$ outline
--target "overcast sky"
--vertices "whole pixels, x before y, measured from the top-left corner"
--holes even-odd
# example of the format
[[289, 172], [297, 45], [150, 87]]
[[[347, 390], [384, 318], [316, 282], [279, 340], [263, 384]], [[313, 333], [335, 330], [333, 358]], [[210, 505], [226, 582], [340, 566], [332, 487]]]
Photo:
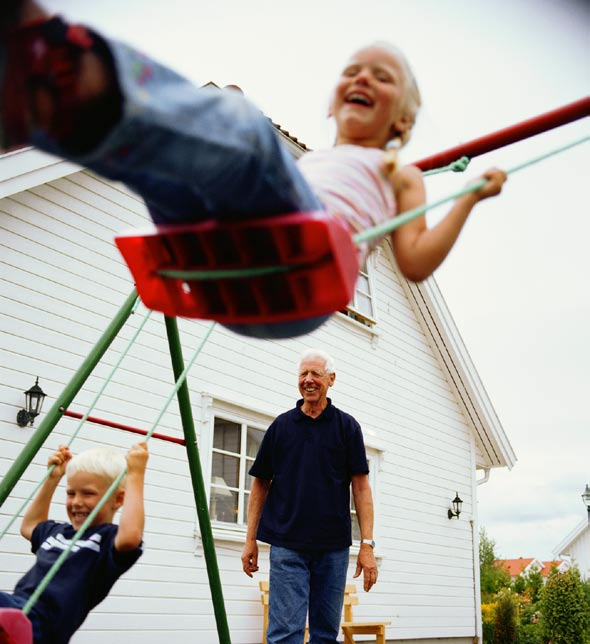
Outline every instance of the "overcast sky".
[[[588, 96], [590, 81], [590, 2], [586, 0], [365, 0], [356, 3], [349, 0], [219, 0], [209, 3], [190, 0], [48, 0], [45, 5], [132, 43], [199, 83], [238, 84], [267, 115], [312, 148], [330, 146], [335, 132], [326, 117], [329, 91], [344, 61], [357, 47], [384, 38], [403, 48], [418, 78], [424, 105], [403, 160], [409, 162]], [[490, 481], [479, 488], [479, 518], [501, 557], [530, 556], [550, 560], [553, 548], [587, 517], [581, 495], [590, 478], [590, 210], [588, 196], [589, 142], [511, 177], [501, 197], [480, 205], [436, 279], [519, 460], [513, 470], [492, 470]], [[426, 180], [430, 199], [450, 193], [491, 165], [510, 168], [532, 157], [590, 134], [589, 118], [474, 160], [465, 175], [447, 174]]]

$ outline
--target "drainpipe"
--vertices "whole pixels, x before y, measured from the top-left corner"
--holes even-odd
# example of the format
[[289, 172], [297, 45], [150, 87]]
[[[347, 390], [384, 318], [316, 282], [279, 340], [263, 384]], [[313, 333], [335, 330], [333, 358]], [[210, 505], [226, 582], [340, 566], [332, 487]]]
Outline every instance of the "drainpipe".
[[486, 483], [489, 481], [491, 468], [484, 468], [484, 477], [478, 480], [476, 480], [477, 485], [481, 485]]
[[474, 603], [474, 627], [473, 644], [479, 644], [482, 633], [478, 628], [481, 623], [481, 603], [479, 553], [479, 536], [476, 532], [477, 516], [477, 498], [476, 487], [487, 482], [490, 476], [490, 468], [485, 468], [483, 478], [477, 480], [477, 474], [475, 450], [473, 439], [470, 442], [471, 462], [473, 481], [477, 484], [472, 487], [474, 493], [472, 517], [470, 520], [470, 524], [472, 548], [473, 576], [474, 584], [473, 583]]

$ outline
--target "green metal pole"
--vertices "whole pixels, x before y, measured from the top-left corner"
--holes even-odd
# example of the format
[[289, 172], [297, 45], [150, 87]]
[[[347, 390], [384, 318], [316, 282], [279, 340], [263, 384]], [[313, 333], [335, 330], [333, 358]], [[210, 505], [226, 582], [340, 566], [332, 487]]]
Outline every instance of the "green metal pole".
[[[188, 385], [186, 379], [177, 393], [185, 440], [188, 460], [200, 529], [214, 610], [220, 644], [231, 644], [230, 635], [224, 601], [209, 513], [193, 418], [191, 409]], [[179, 378], [184, 370], [184, 364], [177, 322], [175, 318], [165, 317], [166, 328], [175, 380]]]
[[133, 311], [137, 298], [137, 293], [134, 289], [109, 325], [92, 350], [66, 386], [35, 432], [0, 483], [0, 508], [57, 423], [98, 363]]

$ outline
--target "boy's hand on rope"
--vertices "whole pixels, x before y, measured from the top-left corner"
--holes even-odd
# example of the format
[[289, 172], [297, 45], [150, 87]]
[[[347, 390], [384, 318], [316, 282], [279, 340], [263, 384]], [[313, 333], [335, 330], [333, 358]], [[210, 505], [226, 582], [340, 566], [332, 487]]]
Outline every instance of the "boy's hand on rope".
[[50, 474], [50, 478], [54, 478], [61, 479], [65, 473], [67, 462], [73, 457], [67, 445], [60, 445], [58, 449], [48, 460], [48, 468], [54, 465], [54, 468]]
[[126, 456], [127, 468], [128, 474], [139, 473], [143, 473], [146, 468], [149, 455], [146, 441], [131, 446]]
[[479, 189], [473, 193], [476, 198], [479, 201], [498, 195], [502, 190], [503, 185], [507, 179], [507, 173], [497, 168], [492, 168], [487, 171], [478, 179], [469, 183], [474, 183], [483, 179], [487, 182]]

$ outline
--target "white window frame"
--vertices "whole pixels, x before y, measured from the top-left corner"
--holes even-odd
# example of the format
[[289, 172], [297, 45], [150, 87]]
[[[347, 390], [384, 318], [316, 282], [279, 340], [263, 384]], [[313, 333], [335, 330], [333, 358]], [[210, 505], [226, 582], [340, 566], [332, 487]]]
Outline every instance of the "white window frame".
[[[240, 488], [238, 502], [238, 516], [243, 516], [244, 507], [250, 495], [246, 490], [245, 485], [249, 467], [246, 454], [246, 434], [245, 427], [251, 427], [265, 432], [275, 416], [265, 411], [256, 411], [214, 397], [208, 394], [201, 393], [202, 408], [201, 413], [200, 452], [203, 465], [203, 475], [208, 507], [210, 507], [212, 481], [214, 430], [215, 417], [242, 425], [242, 432], [240, 448], [240, 467], [239, 480]], [[216, 541], [244, 542], [247, 529], [246, 523], [229, 523], [211, 520], [211, 524], [213, 536]], [[195, 533], [197, 544], [195, 554], [202, 555], [202, 541], [198, 521], [196, 518]], [[227, 486], [231, 491], [237, 489]]]
[[[375, 290], [373, 274], [374, 274], [375, 264], [379, 249], [375, 249], [369, 256], [359, 271], [359, 277], [355, 285], [355, 289], [352, 301], [348, 305], [345, 310], [340, 312], [343, 316], [372, 332], [377, 324]], [[371, 308], [370, 314], [365, 313], [360, 311], [357, 304], [358, 300], [360, 293], [369, 300]], [[360, 289], [361, 277], [366, 278], [368, 291], [365, 292]]]
[[266, 427], [261, 427], [249, 421], [240, 421], [233, 418], [227, 418], [227, 414], [216, 413], [213, 418], [213, 431], [215, 431], [215, 420], [220, 419], [234, 424], [240, 428], [239, 447], [239, 452], [232, 452], [216, 448], [213, 443], [211, 450], [211, 464], [215, 454], [225, 455], [239, 459], [237, 488], [227, 484], [223, 485], [214, 482], [212, 474], [213, 464], [211, 468], [211, 475], [209, 479], [209, 487], [208, 504], [211, 512], [212, 494], [213, 488], [238, 493], [237, 515], [238, 520], [234, 523], [211, 519], [212, 525], [223, 528], [231, 527], [235, 528], [240, 527], [245, 530], [247, 524], [239, 520], [244, 516], [250, 493], [247, 484], [249, 470], [255, 458], [247, 455], [247, 449], [248, 429], [255, 429], [262, 432], [266, 432]]

